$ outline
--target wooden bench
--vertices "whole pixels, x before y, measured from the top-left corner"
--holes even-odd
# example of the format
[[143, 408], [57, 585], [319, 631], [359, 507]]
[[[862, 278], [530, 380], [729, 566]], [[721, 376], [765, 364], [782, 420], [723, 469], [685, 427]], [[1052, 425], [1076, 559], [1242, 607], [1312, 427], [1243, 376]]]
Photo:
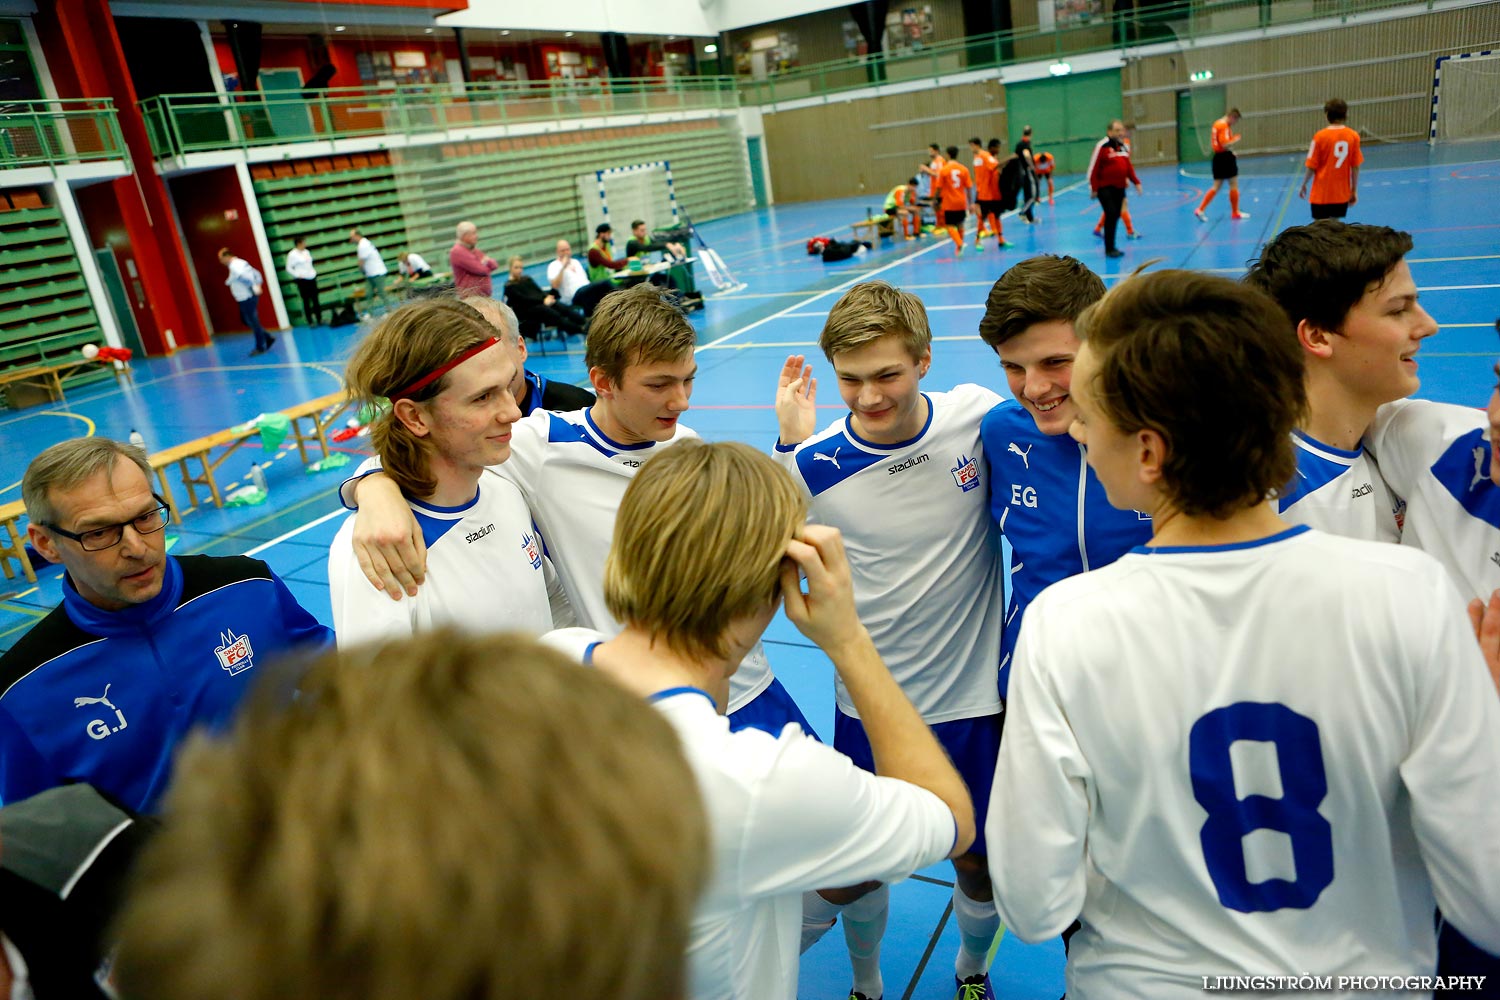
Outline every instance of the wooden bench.
[[[157, 470], [163, 497], [171, 506], [173, 519], [180, 523], [180, 513], [197, 507], [197, 487], [206, 488], [215, 506], [222, 507], [224, 498], [213, 473], [246, 441], [259, 440], [259, 430], [253, 426], [226, 429], [152, 454], [149, 463]], [[327, 431], [353, 404], [342, 391], [280, 410], [290, 421], [288, 440], [295, 444], [304, 465], [308, 464], [308, 444], [317, 444], [324, 459], [330, 455]], [[168, 468], [178, 466], [188, 505], [179, 510], [167, 474]], [[195, 474], [191, 462], [197, 461], [199, 471]], [[311, 420], [311, 426], [304, 428], [302, 420]]]
[[19, 562], [26, 580], [32, 583], [37, 581], [35, 573], [24, 547], [24, 535], [19, 529], [18, 522], [25, 514], [23, 501], [17, 500], [0, 505], [0, 566], [6, 579], [13, 579], [15, 575], [9, 562], [14, 559]]
[[[86, 369], [97, 369], [101, 362], [93, 360], [75, 360], [58, 364], [40, 365], [0, 372], [0, 386], [12, 383], [45, 391], [52, 402], [66, 402], [62, 382]], [[103, 362], [113, 373], [118, 383], [122, 384], [131, 376], [129, 365], [120, 366], [112, 362]]]
[[[894, 221], [892, 217], [886, 216], [857, 221], [851, 224], [854, 239], [875, 242], [883, 236], [894, 236]], [[862, 231], [868, 231], [869, 236], [862, 236]]]

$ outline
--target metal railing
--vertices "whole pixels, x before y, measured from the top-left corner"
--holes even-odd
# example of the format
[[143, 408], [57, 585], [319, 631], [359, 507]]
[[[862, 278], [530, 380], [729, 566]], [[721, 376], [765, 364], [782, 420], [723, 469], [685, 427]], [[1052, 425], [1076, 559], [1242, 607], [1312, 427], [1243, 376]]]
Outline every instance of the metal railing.
[[538, 121], [554, 121], [613, 115], [694, 110], [731, 110], [740, 106], [736, 81], [726, 77], [694, 77], [673, 79], [595, 79], [561, 82], [467, 84], [460, 90], [451, 85], [407, 85], [382, 88], [332, 88], [315, 91], [254, 91], [225, 94], [171, 94], [139, 102], [157, 157], [194, 152], [375, 135], [449, 134], [479, 127]]
[[1182, 0], [1173, 4], [1132, 9], [1102, 16], [1083, 24], [1046, 30], [1036, 26], [955, 39], [897, 52], [858, 56], [775, 72], [762, 79], [737, 78], [742, 103], [761, 105], [915, 79], [932, 79], [949, 74], [1040, 60], [1064, 61], [1067, 57], [1159, 42], [1183, 42], [1231, 32], [1267, 28], [1326, 18], [1347, 18], [1351, 15], [1400, 7], [1433, 6], [1433, 0]]
[[109, 98], [0, 102], [0, 169], [126, 158], [125, 146], [113, 101]]

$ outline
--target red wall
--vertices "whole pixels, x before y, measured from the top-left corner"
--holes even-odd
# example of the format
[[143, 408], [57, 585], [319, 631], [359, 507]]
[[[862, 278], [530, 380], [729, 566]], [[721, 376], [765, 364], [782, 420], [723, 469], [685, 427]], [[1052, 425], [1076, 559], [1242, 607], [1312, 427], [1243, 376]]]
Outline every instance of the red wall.
[[[226, 285], [227, 269], [217, 259], [218, 249], [225, 247], [246, 260], [273, 281], [275, 266], [259, 257], [246, 205], [232, 166], [176, 176], [167, 182], [182, 226], [190, 260], [205, 298], [210, 328], [217, 334], [245, 329], [239, 317], [237, 304]], [[277, 326], [269, 294], [263, 294], [258, 305], [261, 322], [270, 330]], [[233, 212], [236, 218], [226, 218], [226, 212]]]
[[160, 326], [141, 278], [141, 266], [131, 242], [121, 207], [121, 200], [115, 189], [115, 185], [130, 182], [129, 178], [74, 188], [74, 195], [89, 237], [90, 249], [109, 247], [113, 252], [125, 284], [135, 322], [143, 338], [149, 333], [153, 336], [160, 337]]
[[[360, 78], [357, 59], [358, 54], [420, 50], [427, 54], [429, 70], [442, 71], [446, 59], [458, 59], [458, 44], [450, 38], [419, 34], [406, 39], [369, 39], [332, 34], [325, 36], [329, 58], [336, 71], [330, 87], [356, 87], [372, 85]], [[321, 67], [311, 64], [307, 36], [267, 36], [262, 41], [262, 68], [299, 68], [305, 81]], [[527, 66], [529, 80], [546, 79], [544, 47], [521, 44], [469, 43], [468, 48], [470, 56], [488, 56], [507, 64], [521, 63]], [[215, 38], [213, 43], [220, 71], [229, 75], [237, 72], [231, 49], [223, 38]], [[596, 72], [603, 76], [603, 52], [598, 46], [569, 44], [566, 49], [594, 56], [599, 68]], [[493, 79], [486, 71], [475, 75], [478, 80]]]

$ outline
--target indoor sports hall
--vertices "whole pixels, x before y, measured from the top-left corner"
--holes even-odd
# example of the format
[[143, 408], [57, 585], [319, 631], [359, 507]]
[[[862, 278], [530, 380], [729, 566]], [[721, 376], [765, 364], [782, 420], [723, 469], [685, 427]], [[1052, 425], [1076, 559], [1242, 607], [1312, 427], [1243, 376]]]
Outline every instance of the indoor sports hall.
[[[927, 390], [971, 382], [1010, 395], [995, 354], [976, 333], [990, 286], [1009, 265], [1037, 254], [1073, 255], [1113, 284], [1144, 265], [1240, 276], [1268, 238], [1309, 220], [1304, 161], [1328, 98], [1344, 98], [1365, 157], [1347, 220], [1406, 230], [1422, 305], [1442, 327], [1419, 351], [1420, 397], [1482, 409], [1494, 391], [1500, 280], [1500, 2], [1361, 0], [1183, 0], [1167, 3], [1072, 0], [829, 4], [814, 0], [614, 0], [522, 10], [497, 0], [400, 0], [375, 4], [0, 0], [0, 235], [0, 653], [61, 601], [62, 571], [26, 553], [21, 474], [41, 449], [82, 434], [143, 441], [174, 509], [167, 540], [171, 553], [248, 554], [267, 561], [314, 616], [331, 625], [327, 549], [345, 516], [336, 487], [372, 450], [342, 394], [346, 359], [381, 316], [355, 255], [355, 228], [384, 256], [391, 305], [447, 279], [456, 223], [474, 221], [481, 249], [497, 261], [496, 298], [513, 254], [542, 287], [558, 239], [583, 256], [600, 221], [613, 225], [618, 254], [633, 218], [688, 240], [698, 372], [686, 423], [706, 438], [774, 446], [776, 377], [788, 355], [806, 355], [819, 381], [820, 427], [846, 414], [817, 338], [831, 306], [852, 285], [877, 278], [921, 296], [935, 339]], [[1013, 207], [1003, 214], [1004, 247], [966, 220], [961, 253], [944, 230], [881, 233], [887, 195], [927, 163], [929, 142], [969, 158], [968, 139], [999, 137], [1003, 158], [1027, 127], [1056, 164], [1027, 223]], [[882, 961], [887, 1000], [953, 996], [952, 867], [943, 862], [894, 887]], [[831, 664], [782, 617], [766, 636], [771, 665], [823, 738], [831, 739], [834, 708]], [[1114, 119], [1125, 123], [1142, 191], [1130, 190], [1118, 257], [1106, 257], [1086, 169]], [[1054, 1000], [1064, 992], [1062, 941], [1029, 946], [1002, 932], [991, 971], [997, 997]], [[526, 339], [527, 368], [552, 380], [587, 386], [583, 338], [545, 327]], [[1223, 191], [1195, 216], [1210, 185], [1210, 124], [1238, 107], [1239, 219]], [[845, 997], [850, 968], [837, 930], [802, 957], [799, 998]], [[276, 339], [260, 353], [226, 288], [221, 246], [264, 274], [257, 318]], [[325, 323], [312, 325], [284, 259], [303, 234], [317, 264]], [[817, 236], [870, 243], [850, 259], [826, 262], [808, 248]], [[395, 280], [409, 250], [435, 273]], [[164, 43], [184, 58], [156, 59]]]

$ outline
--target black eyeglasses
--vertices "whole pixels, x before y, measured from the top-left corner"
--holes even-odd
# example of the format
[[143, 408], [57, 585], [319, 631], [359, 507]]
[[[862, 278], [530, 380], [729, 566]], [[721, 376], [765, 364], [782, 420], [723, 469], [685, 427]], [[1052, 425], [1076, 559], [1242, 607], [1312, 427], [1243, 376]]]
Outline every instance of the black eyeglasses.
[[138, 534], [145, 535], [155, 533], [163, 529], [170, 520], [170, 506], [159, 496], [152, 493], [159, 505], [129, 521], [95, 528], [81, 533], [74, 533], [51, 523], [43, 522], [43, 526], [59, 535], [74, 540], [86, 551], [98, 551], [110, 548], [120, 543], [123, 537], [124, 528], [129, 524]]

